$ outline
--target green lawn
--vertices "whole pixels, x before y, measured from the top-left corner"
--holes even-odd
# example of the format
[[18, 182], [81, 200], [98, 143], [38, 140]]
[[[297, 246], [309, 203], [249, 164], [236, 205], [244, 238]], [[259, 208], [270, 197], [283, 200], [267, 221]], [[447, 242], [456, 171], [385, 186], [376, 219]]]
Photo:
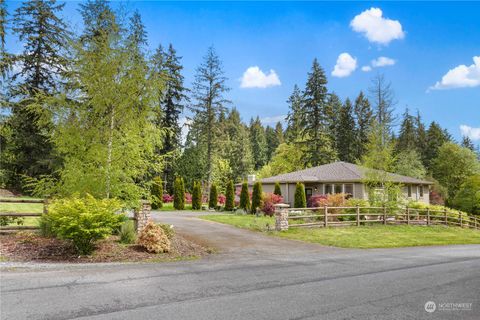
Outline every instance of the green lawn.
[[[0, 202], [0, 212], [23, 213], [43, 213], [43, 203], [6, 203]], [[37, 226], [39, 218], [37, 217], [25, 217], [21, 219], [23, 220], [23, 225], [28, 226]], [[18, 199], [34, 199], [29, 197], [19, 197]], [[15, 221], [10, 224], [16, 225], [18, 223]]]
[[[348, 248], [380, 248], [437, 245], [464, 244], [480, 244], [480, 231], [476, 230], [462, 229], [455, 227], [433, 226], [389, 226], [377, 225], [375, 226], [345, 227], [313, 228], [291, 228], [287, 231], [279, 232], [271, 231], [266, 233], [270, 235], [289, 239], [322, 244], [324, 245]], [[233, 225], [237, 227], [258, 231], [266, 231], [270, 228], [274, 228], [275, 223], [274, 218], [266, 217], [257, 217], [249, 215], [240, 215], [226, 214], [224, 215], [205, 215], [200, 218], [212, 221]]]

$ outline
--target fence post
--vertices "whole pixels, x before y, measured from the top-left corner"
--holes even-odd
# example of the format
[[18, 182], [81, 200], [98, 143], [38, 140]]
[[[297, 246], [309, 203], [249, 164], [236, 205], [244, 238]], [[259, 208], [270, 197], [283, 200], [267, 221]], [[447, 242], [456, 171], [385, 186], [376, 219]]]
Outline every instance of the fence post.
[[324, 227], [327, 227], [328, 225], [328, 208], [325, 204], [324, 209]]
[[448, 221], [447, 210], [448, 209], [444, 208], [444, 213], [445, 225], [448, 226]]
[[431, 225], [430, 224], [430, 210], [431, 209], [427, 208], [427, 226]]
[[475, 217], [473, 217], [474, 221], [474, 228], [476, 231], [477, 227], [477, 218]]
[[288, 211], [289, 205], [287, 204], [276, 204], [274, 205], [275, 209], [275, 230], [277, 231], [281, 231], [288, 230], [289, 227], [288, 222], [288, 216], [289, 212]]
[[359, 226], [360, 226], [360, 208], [358, 204], [356, 207], [356, 225]]
[[141, 200], [139, 208], [135, 208], [134, 211], [134, 225], [136, 233], [139, 234], [145, 227], [150, 220], [151, 205], [149, 201], [145, 200]]
[[383, 224], [386, 225], [387, 223], [387, 213], [386, 213], [387, 211], [385, 206], [383, 206], [383, 221], [384, 219]]
[[463, 221], [462, 216], [462, 212], [459, 212], [460, 222], [460, 226], [462, 229], [463, 225], [462, 227]]
[[407, 221], [407, 225], [411, 224], [410, 223], [410, 209], [407, 205], [406, 209]]

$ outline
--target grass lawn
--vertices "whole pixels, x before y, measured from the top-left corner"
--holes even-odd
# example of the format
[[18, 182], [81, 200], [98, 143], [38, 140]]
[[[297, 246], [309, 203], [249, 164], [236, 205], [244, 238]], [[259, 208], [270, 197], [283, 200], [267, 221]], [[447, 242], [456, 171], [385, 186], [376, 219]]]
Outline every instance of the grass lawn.
[[[43, 203], [6, 203], [0, 202], [0, 212], [19, 213], [43, 213]], [[23, 220], [23, 225], [28, 226], [37, 226], [39, 218], [37, 217], [25, 217], [21, 219]], [[19, 197], [15, 199], [35, 199], [28, 197]], [[13, 226], [18, 224], [16, 222], [12, 222]]]
[[[476, 230], [462, 229], [455, 227], [433, 226], [389, 226], [377, 225], [375, 226], [345, 227], [313, 228], [292, 228], [287, 231], [279, 232], [271, 231], [266, 234], [284, 238], [308, 242], [317, 243], [324, 245], [348, 248], [381, 248], [436, 245], [465, 244], [480, 244], [480, 231]], [[275, 222], [274, 218], [266, 217], [257, 217], [249, 215], [240, 215], [226, 214], [224, 215], [210, 215], [202, 216], [201, 218], [212, 221], [233, 225], [237, 227], [258, 231], [265, 231], [274, 227]]]

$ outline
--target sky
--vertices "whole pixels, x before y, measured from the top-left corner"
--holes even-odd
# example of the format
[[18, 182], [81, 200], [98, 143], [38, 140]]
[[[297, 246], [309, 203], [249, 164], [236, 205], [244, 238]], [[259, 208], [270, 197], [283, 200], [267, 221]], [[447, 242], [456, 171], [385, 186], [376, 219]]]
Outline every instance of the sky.
[[[182, 59], [187, 87], [192, 83], [196, 68], [202, 61], [208, 47], [213, 45], [221, 58], [230, 89], [228, 97], [246, 122], [258, 115], [265, 124], [273, 125], [288, 113], [287, 100], [295, 84], [303, 89], [314, 58], [318, 59], [327, 74], [329, 91], [337, 93], [342, 99], [354, 99], [361, 90], [368, 92], [372, 77], [381, 72], [391, 82], [396, 98], [396, 113], [400, 115], [408, 108], [413, 114], [418, 110], [426, 123], [436, 121], [458, 140], [467, 134], [476, 144], [480, 144], [480, 2], [217, 2], [186, 2], [126, 1], [113, 2], [113, 6], [127, 12], [139, 11], [147, 30], [151, 52], [160, 44], [166, 46], [171, 42]], [[62, 14], [74, 30], [82, 30], [77, 1], [68, 1]], [[21, 51], [21, 45], [11, 35], [7, 40], [7, 48], [12, 52]], [[20, 2], [7, 1], [8, 11], [13, 12]]]

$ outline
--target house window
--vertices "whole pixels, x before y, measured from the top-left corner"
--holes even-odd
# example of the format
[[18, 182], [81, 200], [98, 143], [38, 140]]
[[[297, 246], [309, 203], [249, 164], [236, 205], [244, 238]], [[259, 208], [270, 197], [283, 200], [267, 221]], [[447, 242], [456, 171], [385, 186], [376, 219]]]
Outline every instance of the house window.
[[423, 185], [420, 185], [419, 188], [419, 194], [420, 198], [423, 198], [424, 194]]
[[342, 192], [342, 185], [340, 184], [335, 184], [334, 186], [334, 190], [335, 194], [343, 193]]
[[313, 193], [313, 189], [311, 188], [305, 188], [306, 197], [307, 201], [309, 200]]
[[332, 185], [330, 184], [326, 184], [325, 187], [325, 194], [332, 194]]
[[346, 196], [353, 196], [353, 184], [345, 184], [344, 187], [344, 193], [348, 195]]
[[411, 198], [412, 196], [412, 187], [413, 186], [409, 185], [407, 187], [407, 194], [408, 198]]

